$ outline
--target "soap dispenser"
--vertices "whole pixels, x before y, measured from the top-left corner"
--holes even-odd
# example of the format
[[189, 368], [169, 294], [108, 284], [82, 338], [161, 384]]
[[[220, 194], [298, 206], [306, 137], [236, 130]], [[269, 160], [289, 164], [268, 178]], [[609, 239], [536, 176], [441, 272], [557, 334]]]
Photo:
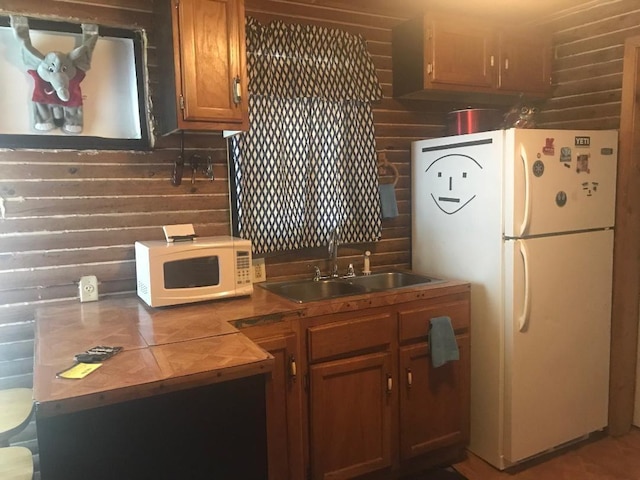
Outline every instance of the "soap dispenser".
[[370, 265], [370, 260], [371, 252], [367, 250], [367, 251], [364, 252], [364, 260], [363, 275], [369, 275], [371, 274]]

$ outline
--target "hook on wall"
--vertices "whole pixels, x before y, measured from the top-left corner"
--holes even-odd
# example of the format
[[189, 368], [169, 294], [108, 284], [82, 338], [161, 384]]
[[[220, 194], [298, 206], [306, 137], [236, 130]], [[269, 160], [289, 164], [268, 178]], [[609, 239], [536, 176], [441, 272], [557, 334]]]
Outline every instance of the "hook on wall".
[[[212, 181], [215, 179], [213, 165], [213, 161], [211, 156], [206, 156], [206, 158], [198, 154], [194, 154], [189, 157], [188, 163], [191, 169], [191, 183], [195, 184], [196, 175], [200, 167], [202, 166], [202, 173]], [[181, 186], [185, 161], [184, 140], [184, 132], [181, 132], [180, 150], [180, 154], [178, 158], [174, 163], [173, 171], [171, 181], [172, 186]]]

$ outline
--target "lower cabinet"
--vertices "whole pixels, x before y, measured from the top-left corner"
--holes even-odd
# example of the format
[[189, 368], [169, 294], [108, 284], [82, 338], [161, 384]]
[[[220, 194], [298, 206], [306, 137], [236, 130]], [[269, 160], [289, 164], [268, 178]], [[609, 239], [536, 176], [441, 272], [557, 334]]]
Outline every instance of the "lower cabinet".
[[391, 400], [392, 388], [389, 382], [392, 363], [390, 352], [380, 352], [329, 362], [324, 362], [310, 367], [310, 439], [312, 478], [346, 479], [391, 466], [391, 434], [392, 410]]
[[392, 466], [392, 431], [395, 397], [393, 387], [395, 357], [392, 352], [395, 348], [396, 324], [394, 313], [387, 307], [318, 317], [307, 321], [306, 342], [309, 367], [308, 383], [310, 471], [312, 479], [347, 479]]
[[[428, 467], [460, 459], [469, 438], [470, 343], [469, 328], [469, 290], [467, 285], [427, 298], [418, 298], [393, 305], [297, 319], [293, 321], [243, 329], [243, 333], [275, 357], [275, 368], [266, 379], [267, 445], [269, 480], [334, 480], [358, 478], [395, 479]], [[432, 364], [428, 341], [430, 318], [448, 315], [453, 326], [461, 358], [436, 368]]]
[[[381, 473], [386, 478], [396, 478], [423, 465], [435, 465], [463, 452], [469, 437], [469, 348], [469, 295], [465, 293], [408, 302], [389, 307], [373, 308], [306, 319], [303, 323], [303, 348], [306, 352], [308, 365], [307, 392], [308, 396], [309, 470], [311, 479], [348, 479], [375, 472]], [[450, 316], [460, 353], [460, 359], [436, 368], [432, 365], [428, 342], [430, 319], [442, 315]]]
[[294, 332], [267, 337], [253, 339], [257, 344], [274, 356], [275, 362], [273, 372], [266, 382], [267, 442], [267, 448], [269, 480], [296, 480], [305, 478], [302, 424], [304, 416], [302, 412], [302, 390], [297, 372], [298, 366], [298, 343], [297, 336]]
[[400, 348], [400, 371], [401, 375], [400, 396], [400, 455], [402, 460], [408, 460], [439, 448], [455, 445], [467, 445], [469, 434], [469, 372], [466, 367], [469, 363], [469, 335], [458, 335], [457, 340], [461, 360], [447, 363], [439, 368], [432, 368], [428, 343], [420, 343]]

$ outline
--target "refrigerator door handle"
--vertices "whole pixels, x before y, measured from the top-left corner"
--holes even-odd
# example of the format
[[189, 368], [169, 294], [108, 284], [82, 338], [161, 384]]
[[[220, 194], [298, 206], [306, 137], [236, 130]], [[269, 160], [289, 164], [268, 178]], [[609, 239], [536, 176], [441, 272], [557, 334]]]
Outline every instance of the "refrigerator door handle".
[[518, 244], [521, 255], [523, 259], [524, 275], [524, 299], [522, 312], [518, 319], [519, 332], [525, 332], [528, 328], [530, 313], [530, 285], [529, 270], [528, 253], [525, 242], [526, 241], [518, 240]]
[[527, 231], [529, 227], [530, 217], [531, 204], [530, 185], [530, 176], [529, 171], [527, 154], [524, 145], [520, 143], [520, 156], [523, 163], [524, 173], [524, 217], [520, 228], [520, 232], [519, 236], [523, 236]]

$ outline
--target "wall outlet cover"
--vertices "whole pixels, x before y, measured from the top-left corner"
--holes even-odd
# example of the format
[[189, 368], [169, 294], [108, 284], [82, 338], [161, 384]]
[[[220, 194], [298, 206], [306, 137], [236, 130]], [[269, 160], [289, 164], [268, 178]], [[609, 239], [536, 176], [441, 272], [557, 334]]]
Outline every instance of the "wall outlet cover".
[[79, 291], [80, 301], [83, 302], [98, 301], [98, 281], [96, 275], [88, 275], [80, 278], [79, 285]]
[[252, 282], [255, 283], [262, 282], [266, 280], [266, 275], [265, 258], [252, 258]]

